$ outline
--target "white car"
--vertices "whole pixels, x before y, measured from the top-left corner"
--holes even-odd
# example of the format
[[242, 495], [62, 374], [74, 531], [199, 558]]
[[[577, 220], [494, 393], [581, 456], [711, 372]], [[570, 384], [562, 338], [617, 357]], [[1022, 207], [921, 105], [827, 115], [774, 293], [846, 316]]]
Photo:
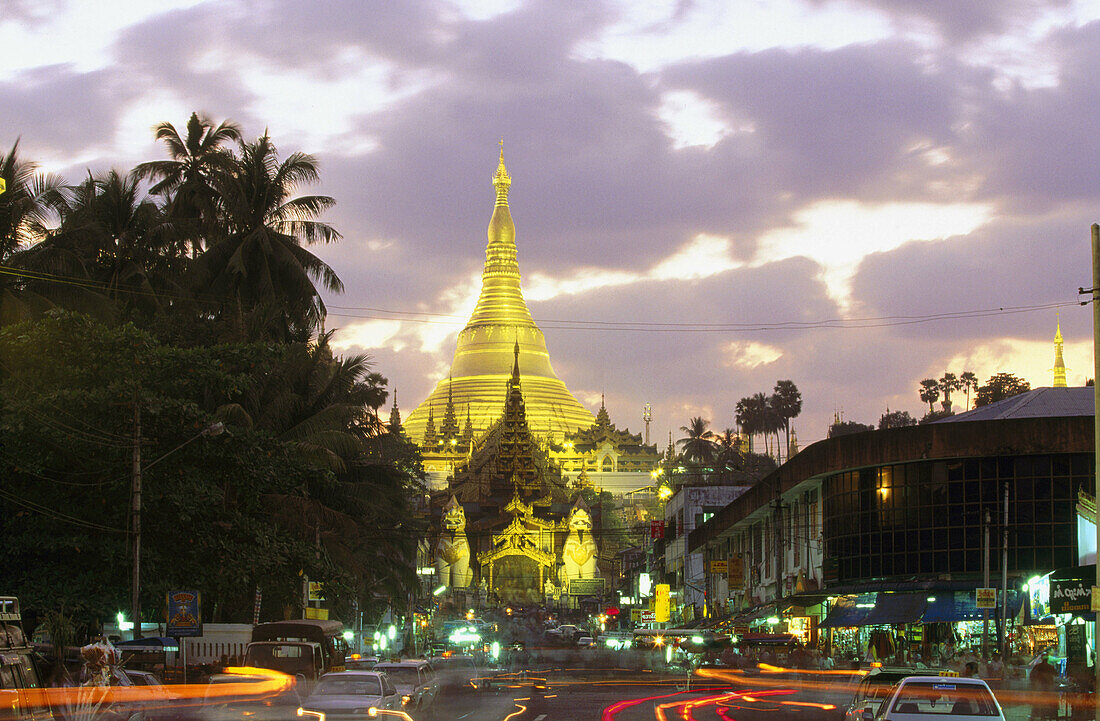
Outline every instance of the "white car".
[[[871, 708], [873, 714], [885, 696], [892, 692], [894, 686], [902, 679], [913, 676], [941, 676], [944, 670], [921, 670], [904, 667], [874, 667], [862, 678], [856, 676], [853, 690], [848, 692], [847, 708], [844, 721], [862, 721], [866, 709]], [[840, 709], [845, 707], [838, 702]]]
[[1003, 711], [987, 684], [981, 678], [910, 676], [898, 682], [886, 696], [872, 716], [871, 709], [865, 709], [863, 717], [866, 721], [964, 721], [1004, 721]]
[[364, 671], [344, 671], [325, 674], [316, 684], [310, 696], [302, 702], [302, 708], [307, 711], [323, 713], [327, 719], [344, 720], [361, 719], [370, 714], [370, 709], [384, 709], [397, 711], [401, 709], [401, 697], [387, 677], [383, 673]]

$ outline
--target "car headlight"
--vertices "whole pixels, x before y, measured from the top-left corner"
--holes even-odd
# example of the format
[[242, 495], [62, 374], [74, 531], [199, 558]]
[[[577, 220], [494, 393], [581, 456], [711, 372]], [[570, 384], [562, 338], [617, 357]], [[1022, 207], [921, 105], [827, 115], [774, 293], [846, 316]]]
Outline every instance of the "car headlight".
[[402, 698], [402, 705], [407, 705], [412, 698], [410, 695], [403, 695]]

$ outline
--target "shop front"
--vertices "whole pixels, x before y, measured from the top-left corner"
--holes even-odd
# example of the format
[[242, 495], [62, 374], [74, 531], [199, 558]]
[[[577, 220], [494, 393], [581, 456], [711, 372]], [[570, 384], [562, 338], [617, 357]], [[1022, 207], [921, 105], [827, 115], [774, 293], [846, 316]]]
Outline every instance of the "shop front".
[[1095, 581], [1095, 565], [1089, 565], [1059, 569], [1044, 576], [1031, 578], [1027, 584], [1029, 605], [1027, 620], [1015, 645], [1015, 651], [1027, 660], [1044, 652], [1055, 656], [1062, 672], [1080, 672], [1092, 664], [1095, 645], [1093, 615], [1090, 610], [1091, 600], [1091, 588]]
[[[827, 617], [819, 624], [822, 650], [838, 658], [860, 663], [875, 662], [906, 664], [921, 662], [931, 665], [946, 663], [965, 651], [981, 655], [984, 648], [991, 651], [997, 647], [997, 623], [1000, 610], [977, 609], [973, 591], [950, 591], [938, 591], [869, 593], [834, 597]], [[1022, 596], [1010, 590], [1008, 602], [1009, 618], [1015, 618], [1022, 606]]]

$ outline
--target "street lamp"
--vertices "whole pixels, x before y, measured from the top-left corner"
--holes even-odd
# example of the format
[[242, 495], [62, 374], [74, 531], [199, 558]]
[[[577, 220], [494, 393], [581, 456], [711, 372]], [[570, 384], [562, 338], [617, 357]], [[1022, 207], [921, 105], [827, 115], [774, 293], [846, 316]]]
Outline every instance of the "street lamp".
[[141, 495], [142, 473], [202, 436], [215, 436], [224, 432], [226, 426], [220, 421], [212, 423], [193, 436], [174, 448], [161, 455], [143, 467], [141, 463], [141, 443], [140, 406], [135, 404], [134, 413], [134, 439], [132, 459], [132, 527], [134, 535], [131, 599], [131, 608], [133, 620], [133, 639], [141, 638], [140, 577], [141, 533], [141, 520], [142, 500]]

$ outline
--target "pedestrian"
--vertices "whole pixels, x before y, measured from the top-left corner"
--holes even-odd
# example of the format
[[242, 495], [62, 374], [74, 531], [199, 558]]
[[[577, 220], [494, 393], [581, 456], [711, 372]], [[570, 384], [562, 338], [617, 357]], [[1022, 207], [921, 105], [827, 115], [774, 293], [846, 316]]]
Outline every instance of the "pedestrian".
[[962, 677], [969, 678], [977, 678], [979, 669], [978, 663], [974, 661], [970, 661], [965, 664], [962, 674]]
[[827, 653], [822, 655], [821, 664], [821, 668], [824, 670], [833, 670], [835, 665], [833, 659], [831, 655]]
[[999, 653], [994, 652], [988, 665], [987, 665], [986, 679], [994, 684], [1000, 684], [1004, 678], [1004, 666]]
[[1029, 677], [1029, 686], [1032, 697], [1032, 719], [1047, 719], [1056, 715], [1057, 705], [1057, 697], [1053, 694], [1056, 674], [1054, 666], [1049, 662], [1049, 657], [1044, 652], [1039, 663], [1032, 668]]

